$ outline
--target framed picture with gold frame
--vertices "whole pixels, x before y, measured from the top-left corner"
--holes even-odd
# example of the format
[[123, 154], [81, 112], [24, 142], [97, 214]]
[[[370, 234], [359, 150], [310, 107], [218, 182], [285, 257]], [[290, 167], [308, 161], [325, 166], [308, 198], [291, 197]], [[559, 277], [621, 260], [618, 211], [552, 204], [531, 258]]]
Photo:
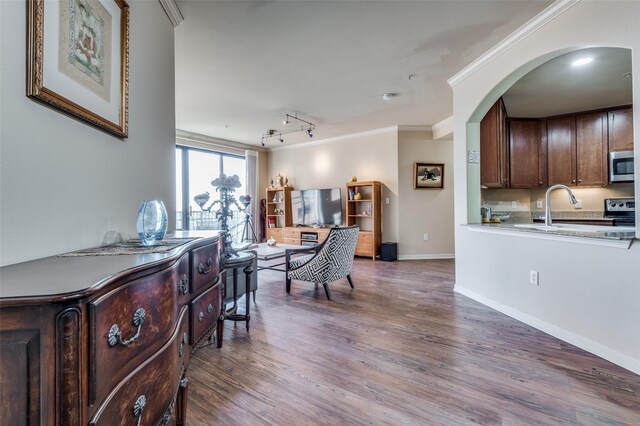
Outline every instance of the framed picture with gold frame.
[[444, 189], [444, 169], [445, 165], [442, 163], [422, 163], [416, 162], [414, 168], [414, 189]]
[[121, 138], [128, 137], [129, 14], [129, 5], [123, 0], [65, 0], [59, 1], [27, 0], [27, 95], [39, 101]]

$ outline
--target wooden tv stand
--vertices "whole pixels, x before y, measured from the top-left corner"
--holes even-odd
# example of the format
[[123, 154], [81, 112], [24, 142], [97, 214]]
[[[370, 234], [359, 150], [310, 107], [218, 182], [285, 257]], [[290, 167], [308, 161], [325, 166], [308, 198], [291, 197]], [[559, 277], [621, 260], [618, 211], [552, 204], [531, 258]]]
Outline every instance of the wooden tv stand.
[[321, 243], [327, 238], [331, 228], [328, 227], [324, 228], [318, 228], [302, 226], [297, 227], [284, 227], [282, 231], [283, 235], [283, 243], [286, 244], [305, 245], [306, 242], [309, 245]]

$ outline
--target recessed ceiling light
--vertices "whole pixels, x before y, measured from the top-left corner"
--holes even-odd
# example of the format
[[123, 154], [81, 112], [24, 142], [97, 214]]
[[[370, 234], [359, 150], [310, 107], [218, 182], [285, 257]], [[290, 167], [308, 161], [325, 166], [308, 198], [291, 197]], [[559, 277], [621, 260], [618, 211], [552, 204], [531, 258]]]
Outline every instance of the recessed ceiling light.
[[382, 97], [383, 100], [387, 101], [392, 99], [395, 95], [394, 93], [384, 93]]
[[594, 58], [590, 57], [583, 57], [572, 62], [571, 64], [573, 67], [577, 67], [586, 65], [592, 62]]

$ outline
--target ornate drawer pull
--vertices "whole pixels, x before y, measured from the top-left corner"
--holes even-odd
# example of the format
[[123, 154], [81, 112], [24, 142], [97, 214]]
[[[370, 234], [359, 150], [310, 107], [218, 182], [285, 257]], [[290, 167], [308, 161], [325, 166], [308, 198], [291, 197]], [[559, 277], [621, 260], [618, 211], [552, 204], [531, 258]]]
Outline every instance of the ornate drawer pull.
[[183, 349], [184, 343], [180, 343], [178, 350], [178, 354], [180, 358], [183, 356]]
[[203, 321], [204, 317], [204, 313], [201, 311], [198, 315], [198, 321], [201, 322]]
[[108, 335], [108, 342], [109, 346], [113, 347], [117, 345], [118, 343], [123, 346], [127, 347], [137, 339], [140, 335], [141, 328], [145, 318], [146, 314], [144, 308], [139, 308], [134, 312], [133, 319], [133, 325], [138, 327], [137, 328], [135, 335], [128, 339], [124, 340], [122, 338], [122, 332], [117, 324], [113, 324], [110, 328]]
[[180, 280], [180, 282], [178, 286], [179, 295], [183, 295], [187, 294], [188, 290], [189, 279], [188, 278], [186, 274], [183, 274]]
[[133, 409], [133, 415], [138, 418], [137, 426], [138, 425], [139, 426], [140, 425], [143, 411], [146, 405], [146, 396], [144, 395], [140, 395], [136, 401], [135, 401]]
[[210, 313], [213, 311], [213, 307], [212, 304], [209, 304], [207, 307], [207, 312]]
[[209, 273], [211, 271], [212, 267], [213, 261], [211, 257], [207, 258], [206, 267], [201, 263], [199, 263], [197, 269], [199, 274], [205, 275]]

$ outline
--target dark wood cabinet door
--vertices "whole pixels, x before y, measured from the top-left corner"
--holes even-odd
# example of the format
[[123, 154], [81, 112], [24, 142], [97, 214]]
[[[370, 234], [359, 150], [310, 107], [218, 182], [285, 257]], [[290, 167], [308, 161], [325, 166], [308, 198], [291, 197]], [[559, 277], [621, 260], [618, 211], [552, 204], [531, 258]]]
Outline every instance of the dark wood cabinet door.
[[480, 154], [481, 184], [491, 188], [501, 188], [508, 187], [507, 135], [508, 131], [506, 120], [506, 112], [501, 98], [490, 109], [480, 123]]
[[558, 118], [547, 120], [547, 129], [548, 181], [549, 187], [556, 184], [575, 185], [577, 182], [577, 174], [575, 156], [576, 147], [575, 126], [575, 116]]
[[612, 111], [608, 111], [608, 131], [609, 151], [622, 151], [633, 150], [634, 145], [633, 136], [633, 111], [631, 107]]
[[510, 121], [509, 125], [510, 143], [510, 187], [515, 188], [524, 189], [537, 188], [542, 186], [544, 182], [540, 175], [542, 156], [540, 132], [540, 122], [537, 120], [525, 120], [515, 119]]
[[579, 115], [576, 118], [576, 152], [577, 174], [577, 185], [591, 186], [606, 185], [608, 180], [607, 167], [607, 152], [608, 148], [607, 137], [607, 112]]

